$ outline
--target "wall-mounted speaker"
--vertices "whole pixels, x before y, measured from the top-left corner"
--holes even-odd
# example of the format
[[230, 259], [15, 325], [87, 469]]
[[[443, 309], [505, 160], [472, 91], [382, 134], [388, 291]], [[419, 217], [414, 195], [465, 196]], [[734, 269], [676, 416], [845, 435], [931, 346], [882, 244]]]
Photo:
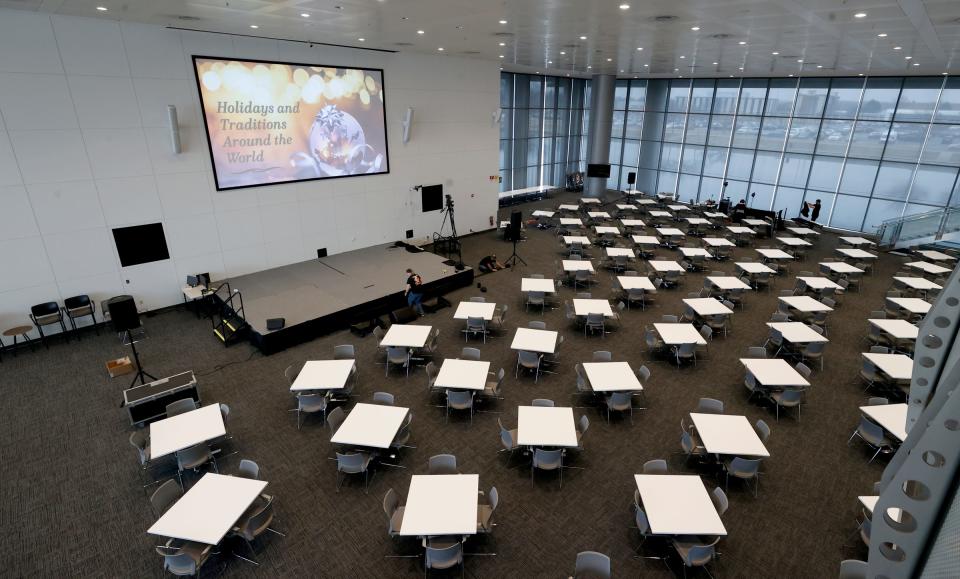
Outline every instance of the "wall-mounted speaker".
[[402, 128], [402, 142], [407, 143], [410, 138], [410, 134], [414, 111], [415, 110], [411, 108], [407, 108], [403, 116], [401, 124]]
[[182, 150], [179, 127], [177, 110], [174, 105], [167, 105], [167, 110], [168, 128], [170, 132], [172, 151], [175, 154], [180, 154]]

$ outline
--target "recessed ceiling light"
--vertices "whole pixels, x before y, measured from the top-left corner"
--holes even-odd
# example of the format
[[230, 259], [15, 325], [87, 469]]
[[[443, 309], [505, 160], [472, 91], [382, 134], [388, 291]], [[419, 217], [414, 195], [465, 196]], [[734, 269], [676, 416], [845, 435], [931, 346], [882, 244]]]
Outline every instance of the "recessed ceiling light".
[[948, 75], [948, 72], [943, 72], [940, 74], [944, 75]]
[[887, 33], [880, 33], [876, 35], [881, 38], [887, 37]]
[[592, 67], [593, 66], [589, 65], [588, 64], [587, 69], [592, 69]]
[[587, 36], [580, 36], [579, 39], [582, 40], [587, 40]]
[[421, 35], [425, 34], [425, 31], [423, 30], [417, 30], [417, 34]]
[[821, 65], [817, 65], [818, 70], [819, 69], [821, 69], [824, 67]]
[[361, 37], [357, 39], [360, 42], [364, 42], [365, 40], [365, 38]]
[[645, 49], [642, 47], [637, 47], [637, 51], [641, 51]]
[[868, 15], [867, 14], [863, 12], [858, 12], [860, 13], [855, 13], [854, 16], [856, 18], [864, 18]]
[[500, 42], [499, 45], [500, 46], [505, 46], [505, 43], [504, 42]]
[[910, 56], [906, 56], [905, 59], [906, 60], [910, 60], [914, 57]]
[[506, 20], [499, 20], [499, 24], [504, 25], [508, 23], [508, 21]]
[[540, 71], [536, 71], [535, 74], [539, 74], [537, 75], [541, 74]]
[[711, 64], [715, 65], [718, 65], [718, 62], [714, 62]]
[[308, 13], [301, 13], [300, 16], [304, 18], [309, 18], [310, 16], [310, 14]]
[[744, 67], [739, 67], [739, 70], [742, 71], [744, 70]]
[[626, 71], [622, 69], [621, 68], [620, 73], [624, 73]]
[[779, 52], [773, 52], [770, 54], [775, 55], [779, 55]]
[[96, 10], [104, 12], [109, 10], [107, 9], [109, 8], [102, 6], [98, 6], [97, 5]]
[[561, 51], [560, 54], [561, 55], [565, 55], [566, 53], [565, 51]]
[[[636, 75], [632, 78], [636, 79], [640, 78]], [[946, 74], [948, 73], [944, 73], [942, 74]]]
[[612, 58], [607, 58], [606, 61], [608, 62], [612, 62]]
[[735, 76], [733, 75], [729, 75], [730, 78], [733, 78]]
[[548, 61], [547, 64], [553, 64], [553, 61]]
[[499, 58], [505, 58], [505, 56], [501, 54], [500, 56], [499, 54]]
[[902, 50], [902, 47], [900, 46], [897, 46], [893, 47], [893, 50]]
[[788, 74], [789, 77], [793, 77], [795, 75], [791, 74]]
[[918, 63], [913, 63], [913, 66], [920, 66], [920, 64]]
[[858, 73], [858, 76], [862, 76], [860, 77], [864, 76], [864, 73]]
[[700, 29], [700, 27], [698, 26], [694, 26], [690, 28], [692, 29], [690, 30], [695, 31], [699, 31]]
[[[334, 8], [337, 10], [343, 10], [343, 6], [339, 5], [335, 5]], [[407, 21], [407, 17], [403, 17], [402, 19]]]
[[674, 68], [675, 72], [680, 70], [678, 69], [680, 68], [675, 68], [675, 70]]
[[631, 7], [629, 6], [631, 5], [623, 3], [625, 4], [620, 4], [619, 7], [622, 10], [627, 10]]
[[257, 25], [253, 24], [249, 26], [252, 29], [257, 29], [260, 27]]
[[741, 45], [746, 45], [746, 41], [739, 41], [738, 44]]
[[686, 58], [685, 55], [683, 55], [679, 56], [680, 59], [684, 59]]
[[798, 64], [799, 63], [803, 63], [804, 62], [803, 59], [797, 59]]
[[438, 49], [436, 50], [440, 51], [444, 51], [444, 48], [442, 47], [438, 47]]
[[645, 64], [642, 66], [646, 67], [649, 67], [649, 64]]

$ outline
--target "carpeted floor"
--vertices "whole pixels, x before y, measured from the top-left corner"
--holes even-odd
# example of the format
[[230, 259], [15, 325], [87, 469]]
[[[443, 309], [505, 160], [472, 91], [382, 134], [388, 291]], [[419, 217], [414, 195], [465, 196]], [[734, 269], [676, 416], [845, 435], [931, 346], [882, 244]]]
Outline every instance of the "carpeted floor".
[[[518, 251], [529, 265], [483, 276], [487, 300], [510, 305], [505, 334], [482, 343], [470, 340], [496, 368], [506, 367], [505, 400], [489, 406], [513, 429], [517, 407], [541, 396], [571, 405], [575, 388], [574, 365], [603, 348], [636, 367], [646, 363], [654, 373], [646, 388], [649, 409], [635, 413], [634, 422], [615, 416], [609, 425], [598, 408], [575, 409], [591, 420], [584, 451], [569, 463], [584, 469], [565, 471], [562, 491], [552, 474], [540, 474], [532, 487], [527, 463], [516, 456], [510, 469], [500, 449], [496, 413], [444, 421], [444, 412], [425, 391], [425, 372], [419, 367], [406, 380], [399, 370], [384, 378], [382, 366], [375, 363], [375, 340], [340, 332], [266, 358], [245, 343], [226, 349], [213, 336], [208, 322], [180, 309], [142, 318], [151, 337], [140, 347], [145, 368], [158, 377], [190, 369], [198, 374], [204, 403], [224, 402], [233, 409], [228, 426], [239, 454], [220, 460], [220, 472], [234, 472], [241, 457], [257, 460], [277, 502], [276, 525], [287, 537], [265, 536], [257, 545], [259, 569], [227, 555], [211, 563], [225, 562], [224, 576], [414, 577], [423, 573], [418, 559], [384, 558], [394, 552], [416, 552], [416, 546], [388, 539], [381, 499], [390, 486], [405, 496], [411, 474], [425, 473], [428, 456], [444, 452], [456, 454], [461, 472], [479, 473], [482, 489], [497, 486], [501, 500], [494, 537], [468, 542], [467, 552], [496, 552], [497, 556], [467, 556], [466, 575], [474, 577], [567, 577], [580, 550], [596, 550], [612, 556], [614, 576], [670, 577], [662, 562], [632, 558], [639, 539], [632, 526], [633, 477], [647, 459], [668, 458], [672, 472], [699, 472], [678, 456], [681, 418], [704, 396], [721, 399], [729, 412], [766, 420], [773, 429], [758, 498], [744, 485], [731, 482], [718, 573], [730, 577], [834, 577], [841, 559], [866, 555], [853, 536], [858, 494], [867, 494], [882, 472], [884, 458], [867, 465], [869, 454], [861, 444], [846, 445], [865, 399], [857, 378], [869, 311], [879, 309], [901, 257], [883, 255], [861, 293], [849, 295], [830, 319], [825, 371], [815, 370], [801, 422], [790, 415], [775, 422], [772, 409], [746, 401], [740, 357], [767, 337], [765, 322], [776, 308], [777, 290], [793, 287], [793, 278], [778, 280], [773, 292], [748, 295], [745, 309], [734, 314], [732, 335], [712, 342], [709, 359], [679, 371], [667, 361], [650, 360], [643, 343], [643, 327], [666, 314], [681, 314], [680, 299], [701, 287], [703, 274], [688, 274], [681, 289], [662, 291], [658, 306], [624, 313], [624, 327], [603, 337], [585, 337], [566, 324], [563, 309], [525, 314], [518, 281], [523, 273], [552, 274], [560, 249], [553, 230], [528, 229]], [[161, 541], [145, 532], [155, 519], [140, 480], [125, 411], [118, 407], [129, 377], [109, 380], [102, 363], [126, 353], [113, 334], [103, 330], [99, 336], [87, 331], [80, 342], [53, 339], [49, 350], [21, 351], [17, 359], [5, 354], [0, 370], [0, 462], [2, 466], [0, 568], [6, 576], [160, 577], [161, 561], [152, 548]], [[334, 344], [353, 343], [359, 348], [360, 379], [355, 400], [368, 401], [374, 391], [390, 391], [414, 412], [412, 445], [396, 459], [407, 469], [379, 468], [367, 495], [356, 481], [335, 492], [335, 469], [326, 426], [314, 416], [298, 431], [283, 370], [288, 364], [331, 357]], [[535, 384], [531, 376], [514, 377], [515, 353], [509, 349], [513, 329], [539, 318], [566, 336], [560, 369]], [[461, 322], [452, 320], [453, 309], [445, 309], [421, 321], [442, 328], [440, 356], [456, 357], [464, 345]], [[463, 257], [472, 264], [491, 251], [506, 259], [511, 247], [494, 231], [466, 238]], [[791, 267], [816, 271], [819, 257], [834, 255], [836, 236], [824, 233], [805, 263]], [[593, 296], [609, 297], [611, 277], [601, 270]], [[525, 213], [577, 197], [563, 195], [521, 207]], [[480, 293], [469, 287], [447, 296], [453, 304]], [[702, 472], [709, 488], [723, 482], [708, 470]], [[757, 257], [753, 249], [737, 249], [733, 256]], [[732, 261], [708, 266], [733, 273]], [[657, 541], [647, 541], [646, 553], [657, 552]], [[574, 291], [564, 287], [559, 297], [570, 300]]]

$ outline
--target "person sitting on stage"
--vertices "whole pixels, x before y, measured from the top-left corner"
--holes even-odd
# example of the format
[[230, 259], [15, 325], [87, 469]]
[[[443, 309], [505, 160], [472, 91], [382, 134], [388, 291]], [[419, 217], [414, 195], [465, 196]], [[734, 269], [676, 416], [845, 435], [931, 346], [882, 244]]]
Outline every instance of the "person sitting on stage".
[[415, 273], [413, 270], [408, 268], [406, 271], [407, 275], [405, 294], [409, 306], [415, 310], [419, 316], [425, 316], [422, 304], [423, 295], [422, 290], [423, 281], [420, 275]]
[[504, 265], [497, 261], [496, 254], [492, 254], [485, 257], [480, 260], [478, 269], [483, 273], [488, 273], [499, 270], [504, 269]]

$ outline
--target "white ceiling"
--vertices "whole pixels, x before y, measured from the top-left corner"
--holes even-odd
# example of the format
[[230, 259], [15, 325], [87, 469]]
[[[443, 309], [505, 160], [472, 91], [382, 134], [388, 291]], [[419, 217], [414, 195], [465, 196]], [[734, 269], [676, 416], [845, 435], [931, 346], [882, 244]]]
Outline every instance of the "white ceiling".
[[149, 23], [221, 32], [402, 51], [442, 53], [499, 61], [508, 70], [579, 76], [608, 72], [625, 77], [703, 76], [876, 75], [960, 73], [960, 0], [633, 0], [68, 0], [0, 0], [0, 6], [45, 12]]

